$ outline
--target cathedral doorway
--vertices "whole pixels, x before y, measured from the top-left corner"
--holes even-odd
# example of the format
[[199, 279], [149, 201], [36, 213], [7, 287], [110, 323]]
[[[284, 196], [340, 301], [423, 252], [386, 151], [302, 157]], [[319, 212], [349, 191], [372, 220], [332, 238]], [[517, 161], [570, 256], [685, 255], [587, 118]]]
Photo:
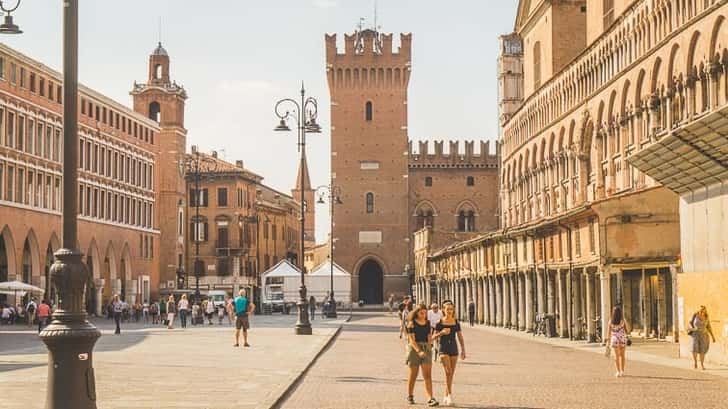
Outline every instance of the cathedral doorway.
[[358, 272], [359, 280], [359, 300], [363, 300], [367, 304], [383, 304], [383, 270], [379, 263], [371, 259], [367, 259], [360, 267]]

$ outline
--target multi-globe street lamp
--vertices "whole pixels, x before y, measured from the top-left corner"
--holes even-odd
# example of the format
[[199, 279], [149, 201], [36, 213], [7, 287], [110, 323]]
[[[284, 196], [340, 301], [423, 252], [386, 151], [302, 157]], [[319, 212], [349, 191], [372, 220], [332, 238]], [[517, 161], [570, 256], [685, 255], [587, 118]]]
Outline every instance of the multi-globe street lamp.
[[[306, 133], [321, 133], [321, 127], [316, 123], [317, 115], [317, 102], [315, 98], [311, 97], [306, 98], [304, 86], [302, 82], [300, 93], [300, 103], [290, 97], [277, 101], [274, 111], [280, 120], [274, 131], [292, 131], [287, 122], [293, 119], [297, 132], [297, 144], [300, 155], [300, 169], [305, 166]], [[305, 197], [305, 178], [301, 177], [299, 182], [300, 196], [300, 252], [297, 259], [300, 270], [301, 285], [299, 289], [298, 314], [298, 319], [295, 325], [295, 334], [300, 335], [312, 335], [312, 330], [308, 312], [307, 290], [305, 283], [305, 277], [306, 271], [304, 262], [305, 242], [305, 212], [306, 208]]]
[[[78, 165], [78, 154], [76, 149], [79, 140], [78, 131], [78, 0], [63, 0], [63, 160], [62, 247], [54, 253], [54, 262], [50, 269], [51, 283], [59, 297], [51, 322], [39, 335], [49, 350], [46, 409], [96, 409], [95, 377], [92, 362], [93, 347], [102, 333], [87, 320], [84, 301], [89, 272], [82, 260], [83, 254], [77, 247]], [[17, 9], [22, 1], [18, 0], [14, 7], [6, 7], [7, 1], [0, 1], [0, 10], [5, 13], [4, 22], [0, 26], [0, 34], [19, 34], [23, 32], [14, 23], [11, 13]]]
[[186, 173], [186, 177], [193, 179], [195, 184], [194, 195], [189, 199], [194, 201], [195, 211], [195, 215], [193, 235], [195, 246], [195, 257], [193, 265], [193, 271], [195, 278], [195, 302], [201, 299], [200, 294], [199, 283], [200, 277], [204, 275], [204, 262], [199, 258], [201, 236], [207, 233], [200, 230], [200, 208], [205, 198], [200, 188], [201, 180], [203, 174], [214, 173], [218, 171], [218, 161], [205, 155], [201, 155], [198, 149], [195, 149], [191, 155], [186, 155], [184, 160], [185, 164], [184, 168]]
[[327, 197], [329, 205], [330, 221], [329, 255], [330, 267], [330, 287], [329, 306], [327, 309], [325, 316], [329, 318], [337, 318], [336, 303], [334, 296], [334, 249], [335, 245], [334, 226], [334, 211], [335, 205], [344, 204], [341, 200], [341, 188], [332, 184], [327, 185], [323, 185], [316, 188], [316, 192], [319, 198], [317, 203], [324, 204], [325, 202], [324, 198]]

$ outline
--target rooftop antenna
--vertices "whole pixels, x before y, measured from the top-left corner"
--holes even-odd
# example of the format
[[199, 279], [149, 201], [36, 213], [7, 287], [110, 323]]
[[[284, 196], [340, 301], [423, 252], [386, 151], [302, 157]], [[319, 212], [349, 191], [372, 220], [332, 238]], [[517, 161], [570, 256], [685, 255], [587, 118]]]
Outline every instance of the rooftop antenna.
[[162, 39], [162, 18], [160, 15], [158, 18], [158, 34], [159, 42], [161, 45]]

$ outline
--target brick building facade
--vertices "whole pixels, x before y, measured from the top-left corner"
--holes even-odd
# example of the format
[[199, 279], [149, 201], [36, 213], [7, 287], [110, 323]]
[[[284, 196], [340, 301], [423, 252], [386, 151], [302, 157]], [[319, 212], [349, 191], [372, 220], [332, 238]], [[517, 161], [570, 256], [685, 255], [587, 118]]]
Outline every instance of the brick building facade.
[[[115, 292], [128, 301], [147, 300], [155, 294], [160, 278], [161, 263], [167, 262], [160, 254], [164, 249], [166, 219], [160, 215], [168, 202], [159, 191], [167, 191], [181, 175], [175, 162], [165, 156], [172, 149], [184, 149], [184, 130], [182, 124], [184, 89], [168, 82], [168, 58], [162, 62], [164, 76], [154, 90], [143, 92], [144, 86], [135, 86], [134, 90], [149, 96], [160, 93], [173, 94], [178, 101], [161, 104], [162, 122], [135, 103], [136, 110], [132, 110], [87, 87], [79, 86], [79, 210], [79, 246], [90, 272], [86, 301], [88, 311], [97, 313]], [[49, 267], [60, 244], [62, 200], [62, 77], [60, 73], [4, 45], [0, 45], [0, 280], [19, 280], [46, 288], [46, 298], [55, 296], [49, 288]], [[150, 79], [154, 60], [167, 52], [159, 45], [150, 58]], [[12, 302], [11, 297], [1, 295], [2, 299]]]
[[[447, 248], [430, 248], [428, 230], [417, 232], [417, 275], [421, 294], [455, 298], [462, 316], [467, 298], [476, 300], [480, 322], [532, 332], [537, 314], [554, 315], [558, 336], [594, 341], [600, 323], [603, 332], [612, 306], [623, 306], [628, 326], [636, 336], [689, 343], [683, 329], [699, 303], [710, 304], [714, 323], [725, 322], [724, 292], [717, 285], [728, 264], [716, 254], [725, 254], [725, 235], [717, 232], [727, 221], [717, 209], [725, 205], [725, 144], [726, 66], [726, 1], [623, 1], [613, 0], [561, 1], [520, 1], [514, 32], [523, 43], [524, 99], [502, 124], [501, 197], [502, 228]], [[726, 360], [726, 339], [719, 334], [717, 360]]]
[[[182, 229], [187, 231], [185, 243], [187, 255], [183, 267], [186, 288], [195, 289], [197, 285], [195, 274], [195, 262], [198, 252], [202, 264], [199, 287], [203, 291], [215, 289], [224, 290], [232, 295], [241, 288], [254, 289], [260, 286], [259, 275], [286, 257], [294, 263], [298, 260], [300, 237], [300, 204], [292, 197], [263, 184], [263, 177], [245, 168], [242, 160], [232, 164], [218, 157], [217, 153], [205, 154], [193, 146], [187, 162], [186, 182], [188, 197], [185, 211], [178, 216], [187, 220]], [[165, 285], [173, 288], [177, 285], [171, 280]], [[298, 174], [307, 173], [305, 168]], [[201, 163], [198, 169], [194, 163]]]
[[390, 294], [402, 295], [410, 292], [413, 271], [412, 235], [419, 225], [433, 225], [444, 244], [497, 226], [498, 149], [490, 151], [487, 144], [480, 145], [480, 152], [474, 152], [474, 142], [466, 142], [463, 151], [458, 143], [449, 143], [447, 152], [443, 149], [444, 141], [436, 142], [431, 152], [425, 142], [411, 149], [408, 134], [407, 90], [411, 71], [411, 34], [401, 34], [399, 50], [393, 50], [393, 35], [366, 29], [345, 35], [343, 53], [337, 52], [336, 35], [326, 35], [327, 78], [331, 97], [331, 160], [333, 183], [341, 188], [341, 203], [336, 209], [333, 235], [336, 245], [336, 262], [352, 274], [352, 299], [358, 299], [370, 304], [380, 304]]

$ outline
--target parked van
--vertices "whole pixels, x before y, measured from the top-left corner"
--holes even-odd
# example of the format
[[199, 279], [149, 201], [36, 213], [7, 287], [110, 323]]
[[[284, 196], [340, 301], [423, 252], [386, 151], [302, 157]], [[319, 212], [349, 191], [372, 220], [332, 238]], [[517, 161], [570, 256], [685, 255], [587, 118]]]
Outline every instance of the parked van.
[[225, 306], [225, 298], [229, 295], [227, 291], [223, 290], [208, 290], [207, 295], [208, 299], [212, 301], [216, 307]]

